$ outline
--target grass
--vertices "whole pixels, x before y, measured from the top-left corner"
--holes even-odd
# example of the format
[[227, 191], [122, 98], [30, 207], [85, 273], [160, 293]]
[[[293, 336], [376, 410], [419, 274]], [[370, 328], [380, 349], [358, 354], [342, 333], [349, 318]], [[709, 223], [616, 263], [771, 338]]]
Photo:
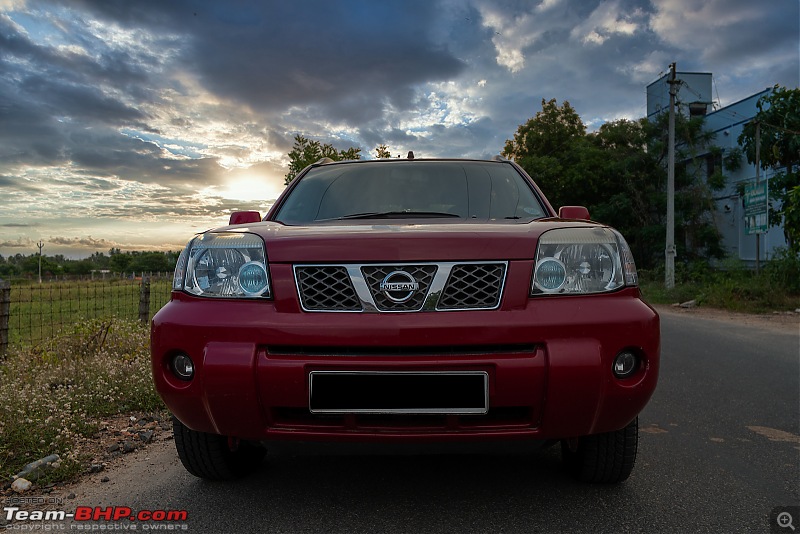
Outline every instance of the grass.
[[[36, 284], [12, 285], [11, 292], [9, 331], [9, 341], [11, 345], [34, 343], [54, 336], [63, 328], [93, 319], [112, 316], [134, 320], [138, 319], [141, 284], [138, 280], [79, 281]], [[171, 279], [157, 278], [150, 282], [150, 318], [168, 301], [171, 287]]]
[[741, 261], [730, 259], [726, 260], [715, 269], [703, 262], [685, 265], [681, 264], [676, 265], [676, 282], [674, 288], [667, 290], [664, 286], [664, 270], [640, 273], [642, 294], [647, 301], [654, 304], [673, 304], [695, 300], [699, 306], [723, 309], [747, 313], [770, 313], [776, 311], [793, 311], [800, 308], [800, 259], [787, 256], [779, 257], [764, 265], [759, 273], [746, 267]]
[[712, 285], [700, 283], [683, 283], [670, 290], [665, 289], [663, 280], [658, 282], [652, 281], [642, 283], [641, 288], [645, 300], [652, 304], [675, 304], [694, 300], [701, 307], [724, 309], [745, 313], [761, 314], [774, 312], [793, 311], [800, 308], [800, 296], [783, 294], [773, 290], [764, 291], [762, 288], [732, 283], [721, 283]]
[[48, 474], [46, 481], [67, 480], [86, 469], [85, 460], [75, 446], [78, 441], [94, 436], [103, 417], [135, 411], [152, 412], [165, 409], [152, 384], [149, 353], [149, 332], [136, 321], [113, 319], [97, 319], [73, 327], [35, 347], [13, 348], [0, 364], [0, 478], [8, 480], [28, 463], [52, 454], [60, 454], [60, 467]]

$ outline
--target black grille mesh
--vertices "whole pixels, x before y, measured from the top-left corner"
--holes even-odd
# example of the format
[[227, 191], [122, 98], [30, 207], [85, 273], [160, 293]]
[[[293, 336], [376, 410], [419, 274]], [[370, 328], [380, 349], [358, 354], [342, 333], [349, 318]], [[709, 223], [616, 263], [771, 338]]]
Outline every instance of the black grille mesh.
[[305, 266], [296, 268], [297, 282], [303, 307], [307, 310], [320, 311], [360, 311], [362, 307], [345, 267], [341, 266]]
[[448, 310], [465, 309], [496, 308], [499, 303], [506, 265], [499, 263], [497, 264], [462, 264], [454, 266], [443, 291], [437, 309]]
[[[418, 311], [422, 310], [438, 269], [437, 263], [414, 265], [361, 265], [360, 271], [378, 311]], [[506, 268], [505, 263], [490, 263], [478, 264], [467, 263], [453, 265], [443, 289], [436, 305], [436, 310], [493, 309], [499, 307]], [[356, 292], [347, 267], [343, 265], [306, 266], [295, 267], [297, 284], [303, 309], [310, 311], [363, 311], [364, 307]], [[394, 271], [403, 271], [412, 276], [419, 286], [410, 298], [403, 302], [396, 302], [388, 297], [380, 288], [381, 282]], [[398, 291], [391, 294], [397, 297], [403, 297], [408, 292]], [[392, 277], [389, 281], [404, 281], [402, 277]]]

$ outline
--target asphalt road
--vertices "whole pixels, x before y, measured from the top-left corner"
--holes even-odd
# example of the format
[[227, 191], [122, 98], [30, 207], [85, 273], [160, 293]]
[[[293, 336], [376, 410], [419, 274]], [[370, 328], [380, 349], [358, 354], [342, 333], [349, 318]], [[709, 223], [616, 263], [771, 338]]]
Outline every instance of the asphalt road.
[[[191, 477], [179, 465], [171, 443], [156, 445], [129, 457], [123, 467], [109, 473], [110, 482], [98, 483], [99, 474], [76, 489], [77, 497], [65, 506], [126, 506], [136, 510], [188, 510], [187, 522], [174, 525], [192, 532], [726, 532], [792, 532], [787, 528], [770, 527], [770, 514], [777, 506], [800, 505], [800, 326], [784, 324], [783, 331], [669, 312], [662, 314], [662, 372], [656, 394], [640, 418], [641, 439], [637, 466], [628, 482], [615, 486], [580, 485], [561, 473], [557, 448], [532, 453], [518, 446], [497, 450], [472, 448], [443, 454], [424, 451], [382, 451], [379, 455], [370, 449], [314, 447], [272, 451], [259, 471], [236, 484], [207, 483]], [[792, 526], [800, 529], [800, 518], [795, 515]]]

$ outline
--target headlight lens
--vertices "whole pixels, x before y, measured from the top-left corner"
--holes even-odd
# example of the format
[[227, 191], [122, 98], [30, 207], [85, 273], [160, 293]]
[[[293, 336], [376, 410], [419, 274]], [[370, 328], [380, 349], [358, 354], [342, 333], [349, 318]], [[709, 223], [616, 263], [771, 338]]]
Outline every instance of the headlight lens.
[[179, 256], [174, 273], [172, 286], [173, 290], [183, 290], [187, 264], [189, 250], [193, 241], [193, 240], [188, 243]]
[[628, 245], [619, 233], [609, 228], [565, 228], [545, 232], [539, 240], [531, 289], [531, 294], [580, 294], [599, 293], [613, 291], [627, 285], [637, 285], [636, 269]]
[[176, 269], [173, 287], [198, 296], [234, 298], [239, 297], [270, 297], [270, 288], [264, 244], [261, 238], [254, 234], [244, 233], [207, 233], [199, 236], [189, 243], [179, 259]]

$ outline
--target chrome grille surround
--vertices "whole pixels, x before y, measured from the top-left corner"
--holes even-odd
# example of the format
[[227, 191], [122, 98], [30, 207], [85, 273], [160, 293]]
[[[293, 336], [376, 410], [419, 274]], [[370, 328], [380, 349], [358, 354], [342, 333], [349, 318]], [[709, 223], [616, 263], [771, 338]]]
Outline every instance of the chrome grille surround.
[[[500, 308], [508, 265], [508, 261], [463, 261], [459, 262], [433, 262], [366, 264], [298, 264], [293, 266], [295, 281], [302, 309], [307, 312], [400, 313], [423, 311], [444, 311], [489, 310]], [[388, 298], [381, 290], [381, 284], [386, 277], [397, 271], [411, 274], [420, 285], [416, 295], [402, 302]]]

